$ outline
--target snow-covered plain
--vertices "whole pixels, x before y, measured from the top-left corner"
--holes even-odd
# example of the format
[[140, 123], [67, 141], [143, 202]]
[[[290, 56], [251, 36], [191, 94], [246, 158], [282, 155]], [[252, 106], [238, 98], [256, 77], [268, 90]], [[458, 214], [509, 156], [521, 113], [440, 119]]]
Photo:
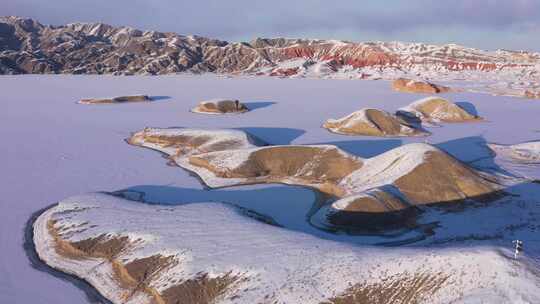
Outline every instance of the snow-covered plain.
[[508, 168], [509, 170], [521, 172], [523, 176], [533, 179], [540, 179], [540, 141], [534, 141], [511, 145], [505, 145], [491, 144], [487, 145], [496, 153], [496, 158], [502, 167]]
[[[127, 236], [132, 240], [140, 240], [134, 249], [119, 257], [125, 262], [160, 254], [174, 256], [180, 263], [159, 273], [159, 277], [147, 283], [161, 293], [179, 279], [196, 277], [198, 273], [208, 273], [216, 277], [229, 273], [247, 278], [229, 291], [216, 303], [262, 303], [266, 300], [277, 303], [321, 303], [340, 294], [360, 282], [370, 285], [387, 280], [402, 281], [403, 286], [392, 285], [394, 289], [405, 288], [407, 279], [427, 275], [433, 280], [446, 280], [440, 290], [423, 286], [413, 292], [423, 293], [422, 303], [442, 303], [479, 301], [529, 303], [540, 302], [540, 286], [531, 260], [523, 257], [520, 264], [511, 259], [510, 251], [487, 245], [473, 246], [467, 244], [461, 248], [436, 246], [415, 248], [394, 248], [358, 246], [321, 239], [304, 233], [293, 232], [250, 219], [230, 206], [217, 203], [181, 204], [174, 206], [152, 206], [128, 201], [103, 194], [71, 197], [50, 209], [35, 222], [36, 248], [41, 256], [52, 266], [83, 277], [99, 288], [101, 292], [116, 303], [152, 303], [151, 299], [141, 297], [140, 293], [123, 300], [121, 296], [123, 289], [108, 278], [115, 277], [110, 264], [96, 259], [67, 259], [57, 254], [47, 228], [47, 221], [51, 219], [70, 226], [64, 233], [73, 235], [72, 240], [82, 240], [102, 233]], [[416, 303], [396, 296], [387, 300], [391, 303]]]
[[[256, 78], [225, 78], [205, 76], [120, 77], [102, 76], [2, 76], [0, 80], [0, 89], [3, 99], [0, 114], [0, 135], [4, 141], [0, 153], [2, 192], [0, 199], [0, 244], [3, 250], [0, 259], [0, 303], [83, 303], [88, 301], [83, 292], [71, 283], [32, 268], [23, 246], [26, 225], [33, 213], [67, 197], [89, 192], [128, 189], [145, 192], [145, 200], [164, 203], [226, 201], [270, 215], [285, 228], [345, 243], [352, 242], [351, 237], [328, 234], [300, 222], [316, 197], [307, 189], [281, 185], [252, 186], [208, 191], [204, 190], [198, 180], [179, 168], [166, 166], [159, 153], [127, 145], [124, 141], [131, 133], [147, 127], [240, 128], [272, 144], [332, 144], [361, 157], [371, 157], [408, 142], [423, 142], [425, 138], [403, 138], [397, 139], [343, 136], [330, 133], [319, 126], [329, 117], [340, 117], [364, 107], [376, 107], [390, 112], [425, 96], [393, 92], [387, 81], [327, 80]], [[517, 98], [466, 93], [453, 93], [441, 95], [471, 108], [487, 120], [478, 123], [462, 124], [446, 124], [429, 130], [434, 134], [426, 139], [462, 160], [489, 170], [497, 166], [485, 142], [513, 144], [540, 139], [538, 119], [540, 104]], [[516, 191], [532, 193], [513, 205], [501, 203], [491, 208], [477, 208], [459, 216], [446, 213], [430, 213], [423, 219], [427, 222], [440, 220], [445, 225], [437, 231], [436, 238], [411, 245], [416, 248], [442, 243], [451, 248], [479, 248], [493, 245], [510, 249], [512, 238], [525, 239], [526, 252], [534, 263], [540, 244], [540, 238], [528, 228], [540, 217], [532, 185], [517, 185]], [[205, 116], [188, 112], [198, 101], [225, 95], [237, 97], [254, 110], [243, 115]], [[75, 102], [85, 96], [117, 96], [128, 94], [146, 94], [157, 97], [155, 103], [108, 105], [80, 105]], [[516, 229], [507, 229], [509, 224], [517, 224]]]

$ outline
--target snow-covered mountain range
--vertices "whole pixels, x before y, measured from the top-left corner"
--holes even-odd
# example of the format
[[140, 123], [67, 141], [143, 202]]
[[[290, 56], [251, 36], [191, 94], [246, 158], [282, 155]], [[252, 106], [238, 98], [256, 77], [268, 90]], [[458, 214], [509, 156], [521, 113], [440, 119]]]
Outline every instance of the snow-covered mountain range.
[[120, 75], [143, 74], [153, 75], [186, 72], [198, 73], [209, 72], [237, 75], [265, 75], [287, 77], [337, 78], [352, 79], [393, 79], [404, 76], [444, 81], [461, 80], [489, 83], [493, 92], [503, 94], [514, 88], [523, 94], [527, 90], [536, 91], [540, 85], [540, 53], [504, 50], [488, 51], [451, 44], [443, 45], [433, 45], [418, 43], [386, 42], [355, 42], [332, 40], [292, 39], [278, 38], [270, 39], [258, 38], [248, 42], [230, 42], [202, 37], [152, 31], [143, 31], [127, 27], [116, 27], [99, 23], [75, 23], [62, 26], [49, 26], [40, 24], [37, 20], [3, 16], [0, 20], [0, 74], [49, 73], [92, 74], [116, 74]]

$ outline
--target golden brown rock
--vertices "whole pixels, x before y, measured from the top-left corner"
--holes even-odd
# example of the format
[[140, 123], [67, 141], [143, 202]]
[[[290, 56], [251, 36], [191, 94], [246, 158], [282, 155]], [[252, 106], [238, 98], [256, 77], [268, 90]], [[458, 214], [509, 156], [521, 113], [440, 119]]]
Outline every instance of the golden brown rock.
[[413, 93], [433, 94], [449, 92], [450, 88], [445, 86], [439, 85], [434, 84], [426, 81], [421, 81], [404, 78], [400, 78], [393, 81], [392, 86], [393, 89], [400, 92]]
[[439, 97], [428, 97], [412, 103], [408, 106], [397, 111], [396, 114], [406, 120], [412, 121], [417, 120], [428, 122], [469, 122], [482, 120], [482, 118], [474, 114], [468, 112], [463, 108], [454, 103]]
[[344, 191], [336, 186], [343, 178], [362, 166], [362, 160], [347, 154], [333, 146], [277, 146], [259, 148], [248, 152], [247, 159], [236, 167], [227, 167], [220, 165], [220, 158], [225, 157], [235, 157], [234, 153], [219, 154], [219, 152], [195, 155], [189, 158], [189, 163], [196, 168], [203, 168], [222, 178], [242, 178], [244, 184], [257, 183], [273, 183], [278, 182], [303, 185], [316, 188], [323, 192], [341, 196]]
[[362, 109], [347, 116], [339, 119], [328, 119], [323, 125], [323, 127], [334, 133], [349, 135], [382, 136], [380, 137], [389, 136], [424, 136], [429, 135], [429, 133], [412, 124], [407, 123], [401, 118], [381, 110], [373, 109]]
[[478, 201], [485, 201], [498, 196], [500, 187], [492, 180], [488, 179], [451, 156], [441, 151], [431, 151], [425, 153], [424, 162], [415, 167], [412, 171], [395, 180], [394, 184], [407, 199], [416, 205], [428, 205], [442, 203], [446, 203], [463, 202], [464, 200], [471, 199]]

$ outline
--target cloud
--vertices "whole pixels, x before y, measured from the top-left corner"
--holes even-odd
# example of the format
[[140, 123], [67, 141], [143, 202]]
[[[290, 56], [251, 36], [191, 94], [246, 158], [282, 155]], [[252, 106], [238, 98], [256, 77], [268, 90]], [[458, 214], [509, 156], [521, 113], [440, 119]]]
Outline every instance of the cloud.
[[273, 36], [327, 38], [357, 40], [391, 40], [462, 43], [477, 47], [492, 48], [522, 48], [527, 49], [540, 48], [538, 36], [540, 32], [540, 0], [457, 0], [453, 1], [409, 0], [365, 1], [342, 0], [334, 3], [322, 0], [279, 0], [267, 1], [243, 0], [228, 1], [216, 0], [183, 1], [169, 0], [57, 0], [53, 1], [39, 0], [3, 0], [3, 13], [36, 18], [44, 23], [60, 24], [79, 21], [97, 21], [118, 25], [127, 25], [143, 29], [150, 29], [208, 36], [228, 40], [246, 40], [259, 36]]

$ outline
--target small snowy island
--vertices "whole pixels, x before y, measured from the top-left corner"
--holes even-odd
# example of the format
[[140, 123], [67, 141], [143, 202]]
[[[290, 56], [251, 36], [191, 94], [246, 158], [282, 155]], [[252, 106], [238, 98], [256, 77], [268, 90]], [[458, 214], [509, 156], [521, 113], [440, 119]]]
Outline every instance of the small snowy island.
[[195, 113], [208, 114], [216, 114], [239, 113], [244, 113], [249, 111], [248, 107], [242, 103], [238, 100], [226, 99], [214, 99], [200, 102], [198, 106], [190, 110]]
[[148, 102], [152, 101], [152, 98], [147, 95], [130, 95], [126, 96], [121, 96], [109, 98], [85, 98], [81, 99], [78, 103], [83, 104], [117, 104], [121, 103], [142, 102]]

